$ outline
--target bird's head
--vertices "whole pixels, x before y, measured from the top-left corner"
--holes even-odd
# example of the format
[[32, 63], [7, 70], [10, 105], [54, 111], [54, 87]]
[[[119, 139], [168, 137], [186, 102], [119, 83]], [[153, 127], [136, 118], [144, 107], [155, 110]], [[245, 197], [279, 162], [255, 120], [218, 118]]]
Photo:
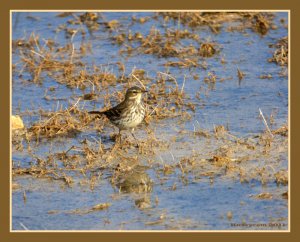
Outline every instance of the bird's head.
[[147, 91], [140, 88], [141, 87], [134, 86], [130, 88], [129, 88], [126, 93], [125, 98], [125, 100], [129, 100], [138, 102], [139, 103], [141, 102], [141, 98], [143, 93]]

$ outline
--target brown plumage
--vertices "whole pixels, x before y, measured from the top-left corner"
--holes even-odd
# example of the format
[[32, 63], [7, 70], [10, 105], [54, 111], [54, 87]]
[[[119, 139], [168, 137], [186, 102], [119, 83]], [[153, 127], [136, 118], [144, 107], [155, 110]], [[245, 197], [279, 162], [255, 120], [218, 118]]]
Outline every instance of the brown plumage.
[[128, 89], [126, 93], [125, 98], [121, 103], [110, 109], [105, 111], [90, 111], [89, 114], [105, 115], [110, 121], [114, 125], [119, 128], [119, 135], [122, 130], [126, 130], [130, 129], [133, 136], [135, 138], [133, 134], [134, 128], [140, 124], [143, 120], [145, 115], [145, 108], [142, 101], [142, 94], [147, 91], [135, 86]]

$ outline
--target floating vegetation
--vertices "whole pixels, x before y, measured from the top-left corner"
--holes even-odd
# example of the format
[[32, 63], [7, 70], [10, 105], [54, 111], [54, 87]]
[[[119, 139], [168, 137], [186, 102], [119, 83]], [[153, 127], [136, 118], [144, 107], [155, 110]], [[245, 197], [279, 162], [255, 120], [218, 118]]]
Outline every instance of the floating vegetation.
[[209, 57], [213, 56], [216, 52], [216, 50], [213, 44], [211, 43], [204, 43], [202, 44], [201, 45], [199, 51], [199, 55], [203, 57]]
[[273, 198], [272, 194], [268, 193], [261, 193], [259, 194], [254, 196], [255, 199], [272, 199]]
[[108, 209], [111, 205], [110, 203], [102, 203], [100, 204], [94, 205], [93, 207], [89, 208], [80, 208], [72, 210], [64, 211], [56, 210], [52, 210], [48, 211], [48, 214], [58, 214], [62, 213], [69, 214], [73, 214], [82, 215], [90, 213], [97, 212]]
[[269, 59], [269, 62], [274, 62], [281, 66], [285, 66], [288, 65], [288, 37], [285, 37], [281, 39], [276, 44], [270, 45], [270, 47], [275, 48], [276, 48], [275, 53], [274, 51], [273, 57]]

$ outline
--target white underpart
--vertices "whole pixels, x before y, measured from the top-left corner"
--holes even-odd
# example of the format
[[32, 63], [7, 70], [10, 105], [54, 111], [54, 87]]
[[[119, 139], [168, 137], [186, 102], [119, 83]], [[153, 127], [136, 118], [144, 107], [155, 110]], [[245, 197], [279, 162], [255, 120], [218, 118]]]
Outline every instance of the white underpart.
[[[135, 103], [134, 107], [131, 111], [130, 119], [129, 117], [127, 120], [123, 120], [122, 122], [127, 124], [125, 124], [121, 125], [118, 121], [117, 124], [117, 126], [121, 129], [133, 129], [143, 121], [145, 113], [145, 110], [142, 103], [141, 102], [142, 94], [140, 93], [133, 99], [135, 99]], [[141, 113], [142, 110], [142, 115]]]
[[142, 93], [139, 93], [137, 94], [136, 103], [139, 104], [141, 103]]

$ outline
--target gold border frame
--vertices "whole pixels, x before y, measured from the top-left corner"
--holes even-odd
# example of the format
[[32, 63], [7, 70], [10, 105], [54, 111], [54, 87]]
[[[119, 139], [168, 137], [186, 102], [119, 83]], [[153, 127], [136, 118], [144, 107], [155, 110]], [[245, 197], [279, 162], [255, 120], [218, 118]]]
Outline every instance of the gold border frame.
[[[261, 239], [274, 242], [279, 241], [297, 241], [299, 233], [297, 228], [299, 223], [297, 219], [300, 215], [299, 210], [296, 205], [300, 202], [299, 196], [295, 193], [289, 197], [289, 232], [285, 233], [279, 233], [272, 231], [265, 232], [261, 231], [257, 232], [243, 231], [232, 232], [228, 231], [220, 233], [210, 233], [213, 231], [208, 231], [187, 233], [183, 231], [180, 233], [173, 233], [173, 231], [153, 233], [136, 233], [132, 231], [128, 233], [102, 233], [103, 231], [92, 232], [87, 234], [82, 231], [79, 233], [63, 233], [56, 231], [53, 233], [23, 233], [25, 232], [9, 233], [10, 209], [9, 202], [7, 198], [10, 194], [9, 172], [10, 144], [10, 135], [8, 127], [10, 124], [9, 116], [10, 112], [10, 98], [9, 67], [8, 54], [10, 54], [8, 48], [0, 48], [0, 54], [4, 61], [1, 67], [3, 80], [0, 84], [2, 95], [0, 95], [0, 102], [3, 118], [0, 120], [2, 137], [0, 140], [0, 146], [3, 151], [0, 173], [2, 171], [0, 191], [3, 195], [0, 201], [1, 224], [0, 228], [1, 238], [5, 238], [10, 241], [52, 241], [53, 239], [60, 241], [71, 238], [75, 241], [81, 241], [84, 239], [89, 239], [89, 241], [99, 241], [99, 238], [107, 240], [114, 239], [119, 239], [133, 241], [143, 240], [146, 241], [171, 239], [175, 241], [203, 239], [209, 239], [237, 241], [253, 241], [253, 239]], [[291, 52], [291, 37], [296, 44], [299, 37], [295, 30], [297, 29], [291, 26], [291, 18], [295, 24], [299, 17], [298, 5], [292, 0], [280, 1], [267, 0], [263, 1], [255, 0], [248, 2], [236, 0], [228, 0], [225, 2], [221, 0], [217, 0], [210, 2], [197, 3], [187, 0], [183, 2], [172, 2], [156, 0], [149, 2], [144, 2], [132, 0], [123, 1], [117, 0], [113, 2], [98, 2], [87, 0], [83, 2], [72, 2], [72, 6], [68, 1], [53, 2], [55, 8], [63, 10], [73, 8], [72, 11], [79, 9], [86, 9], [90, 10], [95, 9], [110, 9], [110, 11], [121, 11], [125, 9], [148, 11], [153, 8], [156, 11], [169, 9], [170, 3], [175, 11], [179, 10], [202, 9], [217, 11], [216, 9], [223, 9], [226, 11], [236, 11], [248, 9], [255, 11], [258, 9], [269, 9], [272, 11], [278, 9], [285, 9], [282, 11], [289, 11], [289, 60], [296, 59], [299, 51], [296, 47]], [[295, 125], [299, 118], [298, 112], [296, 108], [296, 103], [299, 98], [295, 95], [298, 84], [295, 79], [298, 73], [295, 61], [289, 63], [289, 174], [293, 182], [289, 184], [289, 191], [293, 192], [298, 179], [296, 173], [299, 165], [296, 159], [297, 151], [297, 130]], [[43, 11], [58, 11], [46, 3], [42, 3], [38, 0], [28, 0], [23, 2], [12, 0], [4, 0], [0, 10], [1, 25], [4, 38], [0, 39], [2, 46], [10, 46], [8, 38], [9, 33], [8, 22], [10, 10], [27, 11], [23, 9], [46, 9]], [[293, 203], [293, 210], [290, 209]]]

